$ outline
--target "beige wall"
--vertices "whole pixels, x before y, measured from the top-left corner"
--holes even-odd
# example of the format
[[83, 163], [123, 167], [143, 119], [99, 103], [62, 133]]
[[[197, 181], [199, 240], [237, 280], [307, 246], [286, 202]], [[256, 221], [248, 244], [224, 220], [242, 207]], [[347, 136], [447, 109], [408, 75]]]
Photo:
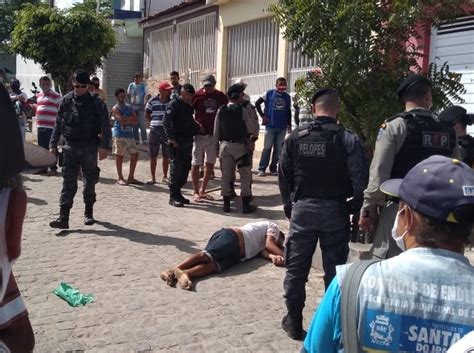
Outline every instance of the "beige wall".
[[[217, 88], [223, 91], [226, 87], [227, 79], [227, 53], [228, 27], [269, 17], [271, 14], [268, 10], [269, 5], [277, 3], [277, 0], [229, 0], [229, 2], [219, 6], [219, 11], [217, 43], [217, 59], [216, 72]], [[286, 76], [287, 68], [287, 41], [283, 37], [280, 33], [279, 45], [278, 76]]]

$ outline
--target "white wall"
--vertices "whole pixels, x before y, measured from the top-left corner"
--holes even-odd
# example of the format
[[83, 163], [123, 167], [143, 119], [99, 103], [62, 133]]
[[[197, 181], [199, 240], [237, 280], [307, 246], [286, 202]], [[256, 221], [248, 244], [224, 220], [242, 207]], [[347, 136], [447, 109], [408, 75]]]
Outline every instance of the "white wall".
[[19, 55], [16, 55], [16, 78], [20, 80], [23, 91], [29, 96], [33, 95], [30, 90], [33, 89], [32, 82], [36, 82], [35, 83], [39, 89], [39, 78], [45, 75], [40, 66], [33, 61], [28, 59], [26, 59]]

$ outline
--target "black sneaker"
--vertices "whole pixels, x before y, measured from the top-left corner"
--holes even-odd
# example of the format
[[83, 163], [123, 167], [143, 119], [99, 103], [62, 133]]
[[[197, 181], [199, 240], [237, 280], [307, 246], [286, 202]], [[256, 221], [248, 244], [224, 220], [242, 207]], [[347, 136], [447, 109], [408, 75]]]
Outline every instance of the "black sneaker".
[[288, 316], [288, 314], [286, 314], [283, 318], [281, 324], [282, 329], [284, 330], [291, 339], [302, 341], [305, 337], [306, 335], [306, 331], [302, 329], [302, 324], [301, 322], [297, 323], [293, 322]]
[[51, 228], [64, 229], [69, 229], [69, 227], [68, 220], [60, 217], [59, 218], [49, 223], [49, 225]]
[[169, 202], [169, 204], [175, 207], [184, 207], [184, 205], [182, 201], [179, 201], [174, 199], [170, 199]]
[[95, 221], [93, 217], [91, 216], [85, 216], [84, 219], [84, 224], [89, 226], [90, 225], [96, 224], [95, 223]]

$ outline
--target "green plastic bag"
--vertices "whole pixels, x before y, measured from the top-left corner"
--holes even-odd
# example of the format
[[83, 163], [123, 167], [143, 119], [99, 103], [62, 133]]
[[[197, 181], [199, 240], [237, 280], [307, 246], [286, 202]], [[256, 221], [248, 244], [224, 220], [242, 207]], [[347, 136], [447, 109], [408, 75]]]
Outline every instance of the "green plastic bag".
[[93, 302], [95, 298], [94, 298], [93, 294], [82, 294], [76, 289], [72, 287], [67, 283], [61, 282], [59, 286], [55, 289], [54, 289], [53, 293], [67, 302], [71, 307], [76, 307], [87, 304]]

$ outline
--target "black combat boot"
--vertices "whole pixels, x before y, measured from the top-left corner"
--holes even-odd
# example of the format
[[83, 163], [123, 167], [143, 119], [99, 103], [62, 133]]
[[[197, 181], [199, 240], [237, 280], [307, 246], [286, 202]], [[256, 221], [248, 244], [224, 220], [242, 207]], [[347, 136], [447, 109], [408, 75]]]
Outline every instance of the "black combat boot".
[[242, 212], [245, 214], [251, 213], [255, 211], [257, 208], [254, 206], [250, 204], [251, 196], [242, 196]]
[[190, 200], [184, 197], [182, 193], [180, 192], [178, 196], [178, 200], [185, 205], [190, 204]]
[[224, 196], [224, 206], [222, 207], [222, 211], [226, 212], [230, 212], [230, 200], [232, 200], [232, 196]]
[[283, 318], [281, 324], [282, 328], [287, 334], [291, 339], [298, 340], [304, 340], [306, 333], [302, 327], [302, 314], [298, 313], [288, 312]]
[[170, 187], [170, 195], [169, 204], [175, 207], [183, 207], [184, 205], [184, 204], [180, 197], [181, 193], [182, 192], [178, 189], [171, 189]]
[[223, 197], [224, 201], [223, 211], [227, 213], [231, 211], [230, 203], [231, 201], [232, 196], [225, 196]]
[[70, 209], [65, 207], [61, 207], [60, 210], [60, 214], [58, 218], [50, 223], [50, 227], [60, 229], [68, 229], [69, 227], [69, 219]]
[[85, 208], [84, 219], [84, 224], [87, 225], [92, 225], [96, 222], [95, 221], [93, 217], [93, 204], [86, 204]]

